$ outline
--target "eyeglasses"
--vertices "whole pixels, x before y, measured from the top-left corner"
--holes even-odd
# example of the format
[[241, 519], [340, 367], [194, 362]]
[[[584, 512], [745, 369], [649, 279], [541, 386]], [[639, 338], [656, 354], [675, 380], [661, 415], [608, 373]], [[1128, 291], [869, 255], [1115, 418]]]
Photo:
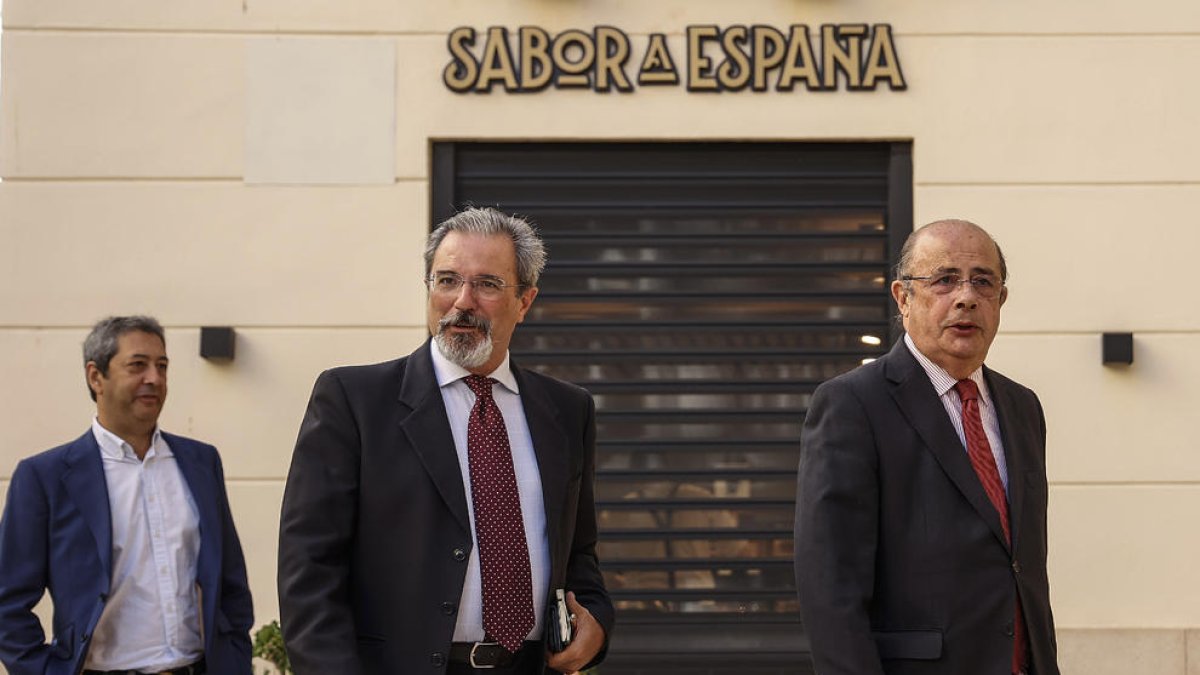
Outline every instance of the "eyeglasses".
[[433, 273], [425, 279], [431, 293], [444, 296], [458, 295], [465, 284], [469, 284], [475, 297], [481, 300], [490, 301], [499, 299], [507, 288], [521, 288], [525, 284], [505, 284], [502, 279], [491, 277], [481, 277], [468, 280], [456, 273], [450, 272]]
[[998, 296], [1005, 283], [993, 275], [987, 274], [980, 274], [965, 278], [958, 274], [946, 273], [946, 274], [923, 276], [905, 276], [900, 279], [904, 281], [926, 281], [929, 289], [934, 293], [940, 295], [950, 294], [960, 288], [962, 284], [969, 284], [981, 298], [990, 299]]

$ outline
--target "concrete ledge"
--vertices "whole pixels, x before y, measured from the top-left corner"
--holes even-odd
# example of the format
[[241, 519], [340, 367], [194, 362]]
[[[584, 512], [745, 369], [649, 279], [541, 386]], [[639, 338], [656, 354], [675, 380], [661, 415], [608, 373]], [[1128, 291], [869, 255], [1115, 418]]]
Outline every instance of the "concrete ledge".
[[1200, 629], [1117, 629], [1059, 629], [1058, 634], [1059, 658], [1062, 675], [1195, 675], [1200, 672]]
[[1187, 631], [1186, 644], [1186, 651], [1187, 675], [1200, 675], [1200, 629], [1190, 629]]

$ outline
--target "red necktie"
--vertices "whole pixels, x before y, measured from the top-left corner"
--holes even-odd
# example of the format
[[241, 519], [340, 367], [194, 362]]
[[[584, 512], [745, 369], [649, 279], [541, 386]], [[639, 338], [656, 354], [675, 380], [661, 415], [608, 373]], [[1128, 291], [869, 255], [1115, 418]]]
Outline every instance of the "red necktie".
[[532, 597], [531, 568], [510, 445], [503, 417], [493, 398], [492, 387], [496, 380], [475, 375], [465, 377], [466, 384], [477, 396], [469, 418], [467, 444], [476, 535], [478, 541], [482, 588], [483, 626], [487, 637], [499, 643], [511, 652], [516, 652], [535, 625]]
[[[1011, 537], [1007, 497], [999, 475], [994, 455], [983, 427], [978, 401], [979, 393], [976, 383], [968, 378], [957, 382], [955, 386], [962, 402], [963, 428], [970, 460], [990, 501], [998, 512], [1003, 532], [1011, 547]], [[1016, 600], [1016, 614], [1014, 624], [1014, 647], [1012, 665], [1012, 673], [1018, 673], [1024, 669], [1027, 645], [1019, 594]]]

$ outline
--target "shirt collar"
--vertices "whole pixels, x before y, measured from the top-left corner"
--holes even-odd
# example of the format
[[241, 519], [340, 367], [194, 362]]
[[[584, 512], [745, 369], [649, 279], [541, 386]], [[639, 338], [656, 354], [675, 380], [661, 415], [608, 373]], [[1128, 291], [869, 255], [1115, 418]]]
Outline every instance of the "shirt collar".
[[[443, 388], [453, 383], [461, 380], [472, 373], [461, 366], [452, 362], [442, 353], [434, 339], [430, 346], [432, 360], [439, 387]], [[519, 389], [514, 375], [510, 366], [510, 353], [506, 350], [504, 358], [497, 368], [487, 376], [494, 379], [514, 394], [519, 394]]]
[[[922, 367], [932, 383], [939, 398], [946, 395], [948, 391], [954, 388], [957, 380], [944, 369], [933, 362], [918, 349], [909, 334], [905, 333], [904, 340], [906, 346]], [[991, 402], [981, 365], [967, 377], [976, 383], [981, 394], [981, 398], [986, 405]]]
[[[138, 459], [133, 449], [126, 441], [102, 426], [97, 417], [93, 417], [92, 430], [103, 457], [116, 460], [131, 458]], [[145, 457], [171, 457], [173, 454], [163, 438], [160, 430], [157, 425], [152, 435], [150, 447]]]

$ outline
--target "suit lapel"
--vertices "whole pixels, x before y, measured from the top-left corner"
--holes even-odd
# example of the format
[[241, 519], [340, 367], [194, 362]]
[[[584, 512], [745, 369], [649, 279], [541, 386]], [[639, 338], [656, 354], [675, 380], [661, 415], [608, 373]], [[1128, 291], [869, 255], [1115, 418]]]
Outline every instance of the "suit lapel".
[[1019, 411], [1019, 403], [1013, 395], [1013, 391], [996, 377], [985, 367], [984, 374], [999, 423], [1008, 476], [1008, 495], [1010, 515], [1010, 529], [1012, 533], [1014, 548], [1018, 539], [1025, 493], [1025, 463], [1027, 440], [1022, 432], [1024, 428], [1012, 423]]
[[214, 617], [220, 568], [222, 539], [220, 535], [222, 528], [220, 509], [216, 496], [225, 488], [216, 484], [216, 475], [204, 462], [193, 442], [178, 436], [163, 433], [170, 448], [180, 472], [196, 506], [199, 524], [200, 542], [196, 571], [197, 581], [202, 591], [199, 597], [202, 607], [204, 636], [214, 636], [212, 621]]
[[73, 443], [65, 459], [66, 467], [61, 479], [67, 493], [75, 503], [80, 514], [95, 541], [98, 554], [103, 566], [106, 579], [111, 578], [112, 564], [112, 545], [111, 514], [106, 481], [99, 447], [91, 429]]
[[[548, 393], [535, 378], [526, 377], [522, 370], [513, 365], [512, 369], [517, 380], [521, 398], [537, 461], [543, 496], [543, 502], [552, 557], [555, 549], [555, 537], [560, 530], [569, 475], [569, 442], [559, 415], [559, 409]], [[551, 569], [555, 569], [556, 561], [551, 560]]]
[[218, 535], [221, 530], [220, 512], [217, 500], [218, 490], [224, 488], [215, 484], [215, 477], [212, 471], [202, 463], [202, 459], [192, 443], [180, 437], [168, 434], [164, 434], [178, 467], [196, 505], [200, 531], [200, 549], [197, 564], [197, 577], [202, 580], [215, 579], [215, 575], [219, 567], [221, 540]]
[[891, 395], [906, 418], [920, 436], [943, 470], [967, 500], [984, 520], [1000, 542], [1008, 546], [998, 513], [991, 503], [950, 420], [927, 375], [901, 338], [889, 353], [885, 372], [891, 386]]
[[427, 471], [448, 508], [465, 531], [471, 531], [462, 474], [444, 403], [439, 389], [430, 354], [431, 343], [428, 341], [408, 358], [400, 390], [399, 403], [402, 407], [400, 427]]

